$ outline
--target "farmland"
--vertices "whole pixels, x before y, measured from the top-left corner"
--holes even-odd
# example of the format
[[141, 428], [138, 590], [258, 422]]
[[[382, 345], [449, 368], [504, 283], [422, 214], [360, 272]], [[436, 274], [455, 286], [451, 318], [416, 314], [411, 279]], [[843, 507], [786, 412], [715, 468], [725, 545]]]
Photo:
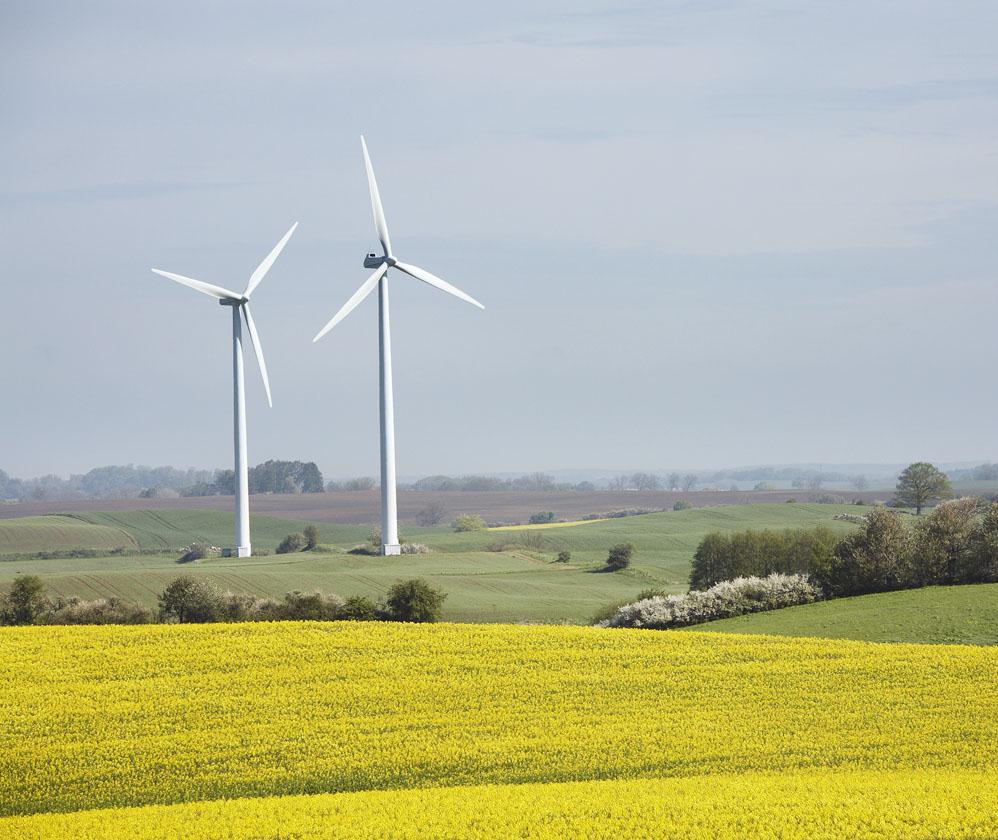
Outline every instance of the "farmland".
[[[846, 641], [559, 627], [282, 623], [278, 624], [7, 628], [0, 632], [0, 829], [5, 836], [181, 836], [196, 824], [198, 836], [221, 836], [236, 823], [244, 835], [268, 836], [300, 826], [300, 836], [442, 836], [470, 833], [501, 835], [520, 825], [527, 836], [553, 836], [597, 818], [631, 835], [670, 831], [696, 837], [756, 825], [821, 836], [878, 832], [880, 836], [993, 836], [998, 720], [998, 649], [967, 646], [885, 645]], [[409, 820], [430, 802], [433, 816]]]
[[[698, 507], [750, 504], [781, 504], [792, 498], [806, 503], [815, 493], [810, 491], [626, 491], [423, 491], [400, 490], [398, 494], [399, 520], [404, 525], [414, 525], [419, 512], [429, 506], [440, 505], [451, 518], [463, 514], [480, 514], [491, 523], [524, 523], [530, 515], [540, 511], [553, 511], [559, 519], [573, 520], [592, 514], [630, 508], [653, 510], [671, 510], [676, 501], [683, 499]], [[252, 496], [251, 507], [254, 515], [337, 524], [370, 524], [380, 521], [380, 493], [376, 490], [365, 491], [342, 491], [308, 494], [261, 494]], [[60, 513], [124, 512], [150, 509], [164, 511], [194, 510], [232, 512], [233, 496], [145, 499], [139, 498], [30, 501], [0, 506], [0, 519]], [[868, 503], [891, 496], [883, 491], [849, 492], [840, 493], [849, 500], [860, 499]]]
[[[456, 533], [446, 527], [403, 527], [403, 538], [429, 544], [432, 554], [382, 558], [345, 554], [370, 532], [366, 526], [322, 524], [321, 538], [329, 553], [305, 553], [244, 558], [212, 558], [193, 565], [177, 565], [177, 553], [57, 559], [19, 559], [0, 563], [0, 587], [20, 573], [38, 574], [54, 594], [89, 598], [113, 595], [154, 605], [157, 593], [181, 572], [207, 576], [223, 589], [260, 595], [279, 595], [295, 589], [377, 597], [399, 578], [422, 576], [448, 593], [443, 618], [452, 621], [517, 621], [585, 623], [603, 605], [630, 598], [651, 586], [678, 592], [686, 589], [690, 560], [700, 539], [710, 530], [805, 527], [823, 523], [845, 534], [855, 526], [832, 519], [836, 513], [862, 510], [853, 506], [782, 504], [723, 506], [550, 527]], [[75, 514], [76, 521], [96, 529], [113, 528], [146, 550], [203, 540], [226, 546], [231, 540], [232, 514], [202, 510], [159, 510]], [[254, 546], [271, 551], [285, 534], [300, 529], [303, 523], [263, 516], [253, 516]], [[599, 573], [610, 545], [630, 541], [637, 548], [632, 568], [615, 574]], [[558, 551], [571, 551], [571, 563], [554, 563]], [[20, 520], [0, 521], [0, 536], [9, 528], [17, 528]], [[21, 550], [45, 550], [42, 542]]]

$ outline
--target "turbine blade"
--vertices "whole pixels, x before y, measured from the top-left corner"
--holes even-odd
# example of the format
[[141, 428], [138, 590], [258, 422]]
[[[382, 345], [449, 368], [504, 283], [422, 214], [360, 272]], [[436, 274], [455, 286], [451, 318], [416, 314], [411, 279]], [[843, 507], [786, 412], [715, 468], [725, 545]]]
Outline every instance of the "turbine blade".
[[289, 230], [263, 261], [259, 265], [252, 274], [246, 289], [244, 293], [244, 297], [249, 298], [252, 293], [262, 280], [272, 266], [275, 261], [296, 229], [298, 224], [296, 221]]
[[247, 302], [240, 307], [249, 332], [250, 340], [256, 356], [263, 381], [269, 406], [272, 407], [272, 399], [267, 369], [258, 333]]
[[361, 141], [365, 164], [376, 230], [383, 249], [383, 255], [387, 257], [392, 256], [391, 245], [386, 221], [374, 172], [364, 137], [361, 134]]
[[411, 276], [484, 310], [484, 305], [459, 289], [427, 271], [416, 266], [396, 261], [394, 267], [406, 273]]
[[160, 270], [155, 268], [151, 270], [155, 273], [218, 299], [223, 299], [240, 300], [241, 296], [236, 293], [215, 285], [184, 276]]
[[319, 332], [313, 339], [313, 343], [320, 339], [342, 320], [371, 293], [388, 269], [387, 263], [383, 263], [362, 285], [354, 294], [341, 308], [336, 314]]

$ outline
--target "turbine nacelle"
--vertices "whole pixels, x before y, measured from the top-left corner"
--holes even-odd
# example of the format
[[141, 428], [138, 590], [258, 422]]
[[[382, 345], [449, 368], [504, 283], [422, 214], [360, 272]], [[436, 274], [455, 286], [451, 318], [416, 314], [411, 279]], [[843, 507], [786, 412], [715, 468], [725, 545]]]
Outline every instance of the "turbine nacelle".
[[207, 295], [218, 299], [218, 303], [223, 306], [238, 307], [238, 311], [246, 325], [251, 343], [257, 359], [267, 398], [268, 404], [273, 407], [268, 374], [259, 337], [249, 305], [250, 297], [271, 267], [296, 229], [297, 221], [253, 272], [245, 290], [242, 294], [203, 281], [153, 268], [153, 272]]
[[484, 305], [459, 289], [420, 267], [399, 261], [393, 255], [389, 234], [378, 187], [365, 140], [362, 135], [361, 141], [376, 231], [382, 247], [382, 257], [373, 252], [366, 254], [363, 262], [364, 268], [376, 269], [363, 284], [314, 338], [312, 342], [317, 341], [342, 320], [374, 290], [390, 268], [394, 268], [410, 276], [484, 310]]

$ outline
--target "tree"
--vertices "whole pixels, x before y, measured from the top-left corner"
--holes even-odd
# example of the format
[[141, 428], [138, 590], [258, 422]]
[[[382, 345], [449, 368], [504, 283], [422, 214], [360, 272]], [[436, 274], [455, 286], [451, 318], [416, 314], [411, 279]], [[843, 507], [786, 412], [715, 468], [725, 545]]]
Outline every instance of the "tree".
[[933, 465], [926, 462], [917, 462], [908, 466], [899, 477], [896, 488], [896, 500], [902, 504], [916, 509], [916, 515], [920, 515], [923, 508], [935, 501], [952, 498], [953, 494], [948, 477]]
[[442, 604], [447, 594], [434, 588], [421, 578], [396, 582], [388, 591], [385, 601], [385, 611], [390, 620], [406, 622], [428, 623], [439, 621]]
[[639, 472], [633, 474], [630, 478], [629, 482], [631, 486], [640, 491], [659, 490], [661, 486], [659, 478], [653, 474]]
[[681, 479], [680, 475], [674, 472], [669, 474], [667, 481], [668, 489], [671, 491], [675, 491], [679, 488]]
[[422, 526], [427, 527], [437, 525], [443, 521], [447, 513], [446, 507], [440, 502], [432, 502], [420, 510], [416, 515], [417, 523]]
[[629, 543], [621, 543], [613, 546], [609, 551], [606, 566], [609, 571], [617, 571], [625, 568], [629, 566], [633, 553], [634, 549], [633, 545]]
[[678, 511], [687, 510], [692, 508], [692, 504], [687, 500], [683, 499], [679, 499], [674, 503], [673, 508], [674, 511]]
[[159, 612], [162, 620], [174, 620], [180, 623], [200, 623], [218, 621], [223, 609], [223, 598], [216, 588], [206, 581], [197, 579], [189, 575], [182, 575], [171, 582], [159, 597]]
[[690, 473], [684, 476], [681, 483], [682, 489], [685, 492], [690, 492], [696, 485], [698, 478], [695, 474]]
[[314, 550], [318, 545], [319, 539], [320, 537], [318, 528], [313, 524], [307, 524], [303, 530], [303, 535], [305, 542], [305, 550]]
[[964, 582], [964, 574], [972, 549], [972, 534], [977, 529], [979, 506], [976, 498], [964, 498], [939, 505], [918, 523], [915, 552], [921, 584], [954, 584]]
[[528, 522], [530, 524], [545, 524], [554, 522], [556, 517], [554, 512], [550, 511], [545, 511], [530, 515]]
[[689, 582], [689, 590], [703, 590], [726, 578], [729, 553], [729, 539], [723, 534], [719, 532], [710, 532], [702, 539], [696, 550], [691, 567]]
[[860, 492], [865, 491], [868, 487], [868, 481], [865, 475], [860, 474], [854, 477], [852, 481], [852, 485], [855, 490]]
[[970, 537], [970, 545], [964, 567], [961, 571], [961, 580], [966, 583], [983, 582], [998, 582], [998, 501], [990, 505], [974, 529]]
[[558, 553], [556, 562], [561, 563], [566, 563], [570, 562], [571, 558], [571, 553], [567, 550], [563, 550]]
[[15, 579], [0, 611], [2, 615], [2, 624], [23, 625], [33, 624], [49, 609], [50, 604], [44, 593], [44, 583], [40, 577], [33, 575], [18, 575]]
[[867, 515], [865, 524], [857, 531], [839, 542], [835, 548], [835, 556], [829, 567], [818, 571], [818, 582], [832, 596], [854, 595], [908, 588], [918, 585], [918, 575], [913, 567], [912, 538], [899, 513], [884, 507], [876, 507]]

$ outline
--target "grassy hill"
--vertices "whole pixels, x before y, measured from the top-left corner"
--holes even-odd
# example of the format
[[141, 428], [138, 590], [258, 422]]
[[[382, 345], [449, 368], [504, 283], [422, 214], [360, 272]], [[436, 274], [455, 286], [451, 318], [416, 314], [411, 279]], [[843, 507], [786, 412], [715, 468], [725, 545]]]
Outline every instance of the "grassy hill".
[[62, 551], [82, 548], [100, 550], [111, 550], [121, 548], [136, 550], [140, 544], [133, 535], [122, 528], [107, 524], [99, 524], [86, 521], [72, 515], [47, 515], [19, 518], [0, 522], [0, 555], [23, 554], [44, 551]]
[[935, 587], [846, 598], [716, 621], [689, 629], [711, 632], [838, 638], [883, 642], [957, 643], [985, 645], [998, 644], [998, 584]]
[[[385, 558], [348, 555], [346, 550], [365, 539], [370, 530], [363, 526], [321, 524], [321, 539], [328, 552], [245, 558], [215, 558], [195, 564], [177, 565], [177, 553], [165, 551], [200, 539], [222, 546], [231, 544], [232, 515], [208, 510], [166, 510], [76, 514], [71, 519], [94, 535], [105, 530], [129, 538], [143, 549], [165, 548], [163, 554], [61, 559], [18, 559], [0, 563], [0, 586], [5, 586], [18, 573], [40, 574], [54, 594], [91, 598], [112, 595], [152, 604], [168, 582], [182, 572], [206, 576], [224, 589], [261, 595], [278, 595], [296, 589], [378, 597], [398, 578], [421, 576], [448, 593], [444, 611], [446, 620], [480, 622], [584, 622], [607, 603], [629, 599], [650, 585], [678, 592], [686, 590], [690, 562], [697, 544], [709, 530], [806, 527], [821, 523], [846, 533], [855, 526], [832, 519], [837, 512], [862, 510], [852, 506], [777, 504], [707, 508], [547, 527], [456, 533], [445, 527], [403, 529], [403, 538], [430, 545], [432, 554]], [[254, 515], [252, 527], [254, 548], [272, 550], [284, 535], [300, 529], [303, 523]], [[631, 569], [613, 574], [599, 572], [611, 544], [631, 541], [637, 549]], [[51, 548], [40, 531], [36, 542], [23, 538], [18, 544], [20, 553]], [[18, 529], [21, 519], [0, 521], [0, 534]], [[554, 563], [558, 551], [571, 551], [570, 564]]]

